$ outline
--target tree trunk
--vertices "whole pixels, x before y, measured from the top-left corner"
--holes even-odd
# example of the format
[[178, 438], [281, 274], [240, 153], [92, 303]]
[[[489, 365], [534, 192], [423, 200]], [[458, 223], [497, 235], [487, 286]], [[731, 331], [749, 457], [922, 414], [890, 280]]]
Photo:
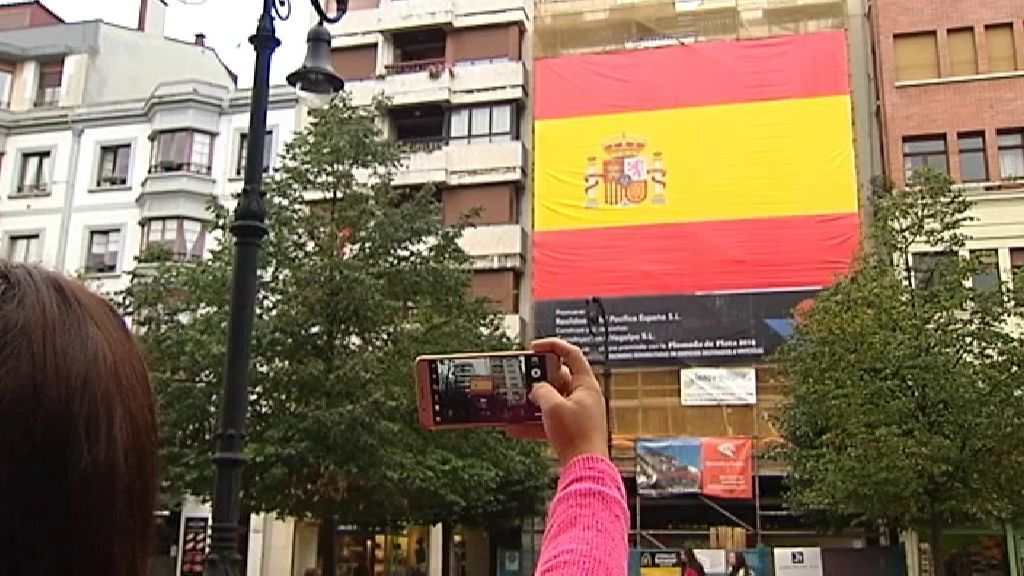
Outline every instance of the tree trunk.
[[321, 572], [321, 576], [336, 576], [337, 572], [336, 559], [336, 552], [337, 548], [336, 541], [336, 519], [333, 516], [329, 517], [321, 518], [319, 528], [318, 555], [320, 559]]
[[930, 544], [932, 559], [934, 567], [933, 575], [938, 576], [945, 576], [946, 572], [945, 568], [945, 556], [942, 543], [943, 529], [942, 520], [934, 510], [931, 514], [930, 539]]

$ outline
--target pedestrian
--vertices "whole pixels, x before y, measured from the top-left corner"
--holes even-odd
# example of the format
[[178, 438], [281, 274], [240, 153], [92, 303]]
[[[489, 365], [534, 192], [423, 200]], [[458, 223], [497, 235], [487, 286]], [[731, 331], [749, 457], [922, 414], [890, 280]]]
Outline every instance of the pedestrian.
[[[562, 468], [556, 493], [551, 503], [535, 575], [540, 576], [619, 576], [628, 573], [628, 533], [630, 520], [624, 487], [618, 470], [609, 458], [604, 398], [601, 389], [585, 356], [579, 348], [556, 338], [536, 341], [531, 348], [537, 353], [556, 353], [565, 365], [549, 382], [533, 385], [529, 398], [541, 408], [545, 436], [558, 457]], [[527, 425], [509, 430], [513, 435], [528, 437], [534, 433]]]
[[754, 573], [752, 569], [748, 568], [745, 558], [742, 552], [730, 552], [728, 557], [730, 569], [729, 576], [754, 576]]
[[146, 576], [155, 524], [154, 515], [157, 485], [157, 434], [155, 401], [142, 355], [118, 311], [80, 283], [36, 267], [0, 262], [0, 520], [0, 557], [4, 576]]
[[684, 556], [686, 564], [684, 572], [684, 576], [706, 576], [705, 568], [696, 556], [693, 549], [688, 547], [684, 549]]

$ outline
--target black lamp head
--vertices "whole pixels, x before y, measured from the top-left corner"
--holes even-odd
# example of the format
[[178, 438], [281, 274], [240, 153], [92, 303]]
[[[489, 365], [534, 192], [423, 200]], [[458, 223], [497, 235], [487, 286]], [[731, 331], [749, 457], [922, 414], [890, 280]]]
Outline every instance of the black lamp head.
[[287, 76], [287, 82], [297, 90], [317, 94], [332, 94], [341, 91], [344, 87], [344, 81], [334, 72], [331, 61], [331, 34], [321, 21], [311, 28], [307, 36], [307, 53], [302, 67]]

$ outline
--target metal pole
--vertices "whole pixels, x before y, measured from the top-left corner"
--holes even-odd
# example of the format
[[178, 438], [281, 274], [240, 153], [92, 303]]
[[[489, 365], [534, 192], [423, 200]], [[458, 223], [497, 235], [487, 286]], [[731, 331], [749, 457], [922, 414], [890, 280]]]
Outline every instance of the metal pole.
[[613, 445], [612, 438], [612, 412], [611, 408], [612, 394], [612, 375], [610, 363], [610, 351], [609, 347], [610, 333], [607, 314], [602, 300], [597, 297], [592, 297], [586, 303], [588, 330], [592, 337], [599, 337], [598, 328], [603, 328], [600, 335], [602, 342], [602, 366], [603, 392], [605, 399], [605, 406], [607, 429], [607, 445], [609, 456], [611, 458]]
[[213, 576], [239, 576], [244, 573], [238, 548], [240, 503], [242, 472], [246, 460], [243, 450], [251, 358], [252, 337], [258, 281], [258, 260], [262, 241], [268, 231], [265, 225], [265, 210], [262, 194], [263, 163], [272, 53], [281, 44], [274, 31], [273, 0], [265, 0], [256, 33], [248, 39], [256, 51], [256, 58], [246, 156], [246, 168], [244, 186], [236, 207], [230, 231], [235, 238], [235, 250], [225, 368], [221, 403], [220, 428], [217, 438], [217, 448], [212, 460], [217, 470], [212, 506], [212, 525], [211, 548], [206, 565], [206, 574]]

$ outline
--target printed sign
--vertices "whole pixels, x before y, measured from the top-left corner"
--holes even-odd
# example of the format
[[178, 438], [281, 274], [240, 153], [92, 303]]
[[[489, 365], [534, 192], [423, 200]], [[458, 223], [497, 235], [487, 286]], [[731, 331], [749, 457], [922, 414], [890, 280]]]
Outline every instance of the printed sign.
[[748, 438], [675, 438], [671, 439], [644, 439], [636, 441], [636, 475], [639, 494], [648, 497], [666, 497], [689, 494], [702, 494], [713, 497], [731, 499], [748, 499], [753, 497], [752, 470], [753, 442]]
[[648, 551], [642, 553], [640, 560], [640, 576], [682, 576], [685, 565], [685, 561], [681, 552], [671, 551]]
[[207, 532], [209, 521], [206, 517], [187, 517], [184, 522], [184, 528], [181, 567], [181, 576], [201, 575], [204, 571], [204, 566], [207, 550]]
[[756, 401], [756, 372], [754, 368], [687, 368], [681, 370], [681, 405], [686, 406], [754, 405]]
[[702, 493], [708, 496], [730, 499], [748, 499], [753, 497], [752, 468], [753, 443], [750, 439], [740, 438], [703, 438], [702, 443]]
[[727, 554], [725, 550], [711, 549], [695, 549], [694, 554], [705, 570], [705, 573], [709, 575], [728, 574], [729, 571], [727, 563]]
[[820, 548], [774, 548], [774, 553], [775, 576], [823, 576], [821, 553]]

